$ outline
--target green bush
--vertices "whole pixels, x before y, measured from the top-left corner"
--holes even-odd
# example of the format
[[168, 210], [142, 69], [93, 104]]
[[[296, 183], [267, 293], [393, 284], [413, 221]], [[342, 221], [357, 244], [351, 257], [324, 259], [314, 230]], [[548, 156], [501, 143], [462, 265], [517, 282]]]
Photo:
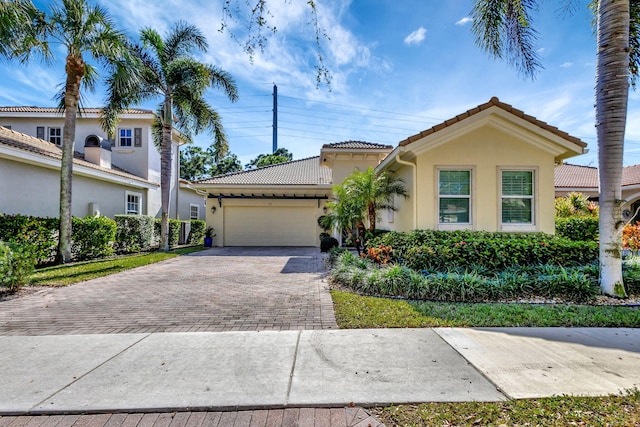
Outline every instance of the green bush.
[[151, 216], [141, 215], [118, 215], [114, 216], [117, 227], [115, 248], [117, 252], [124, 253], [139, 252], [151, 248], [154, 237], [154, 228], [155, 218]]
[[75, 260], [83, 260], [100, 258], [114, 254], [113, 246], [115, 241], [117, 227], [115, 221], [106, 217], [92, 217], [80, 218], [72, 217], [72, 258]]
[[553, 264], [565, 266], [573, 266], [589, 264], [598, 259], [598, 246], [596, 242], [578, 242], [555, 236], [538, 233], [498, 233], [475, 231], [448, 231], [418, 230], [410, 232], [389, 232], [366, 243], [368, 249], [381, 245], [393, 247], [393, 261], [419, 271], [439, 271], [454, 267], [469, 267], [482, 266], [491, 271], [500, 271], [513, 264], [522, 266], [544, 264]]
[[191, 220], [191, 226], [189, 235], [187, 239], [187, 244], [197, 245], [202, 244], [205, 235], [206, 223], [204, 220]]
[[7, 242], [33, 245], [32, 250], [38, 264], [45, 264], [53, 262], [55, 259], [58, 242], [58, 218], [42, 218], [19, 215], [0, 215], [0, 240]]
[[327, 237], [323, 237], [320, 242], [320, 248], [322, 253], [327, 252], [331, 250], [332, 248], [340, 246], [338, 240], [333, 237], [329, 236]]
[[5, 287], [12, 291], [16, 291], [28, 282], [29, 276], [33, 273], [35, 265], [36, 259], [34, 252], [35, 246], [31, 245], [11, 243], [5, 243], [0, 241], [0, 287]]
[[[181, 222], [180, 220], [173, 219], [169, 219], [169, 229], [168, 242], [170, 248], [178, 245], [180, 232]], [[156, 239], [159, 243], [161, 234], [161, 219], [157, 218], [155, 220], [155, 227], [154, 227]]]
[[343, 253], [338, 256], [330, 273], [331, 279], [358, 292], [371, 295], [399, 297], [415, 300], [425, 300], [447, 302], [469, 302], [500, 301], [531, 297], [559, 298], [577, 302], [591, 301], [599, 292], [596, 266], [575, 267], [567, 268], [551, 265], [528, 267], [511, 267], [500, 273], [492, 273], [483, 268], [473, 269], [453, 269], [448, 271], [428, 272], [419, 272], [402, 265], [380, 266], [349, 253]]
[[592, 216], [573, 216], [571, 217], [558, 217], [555, 219], [556, 235], [575, 241], [597, 241], [599, 236], [598, 221], [598, 217]]

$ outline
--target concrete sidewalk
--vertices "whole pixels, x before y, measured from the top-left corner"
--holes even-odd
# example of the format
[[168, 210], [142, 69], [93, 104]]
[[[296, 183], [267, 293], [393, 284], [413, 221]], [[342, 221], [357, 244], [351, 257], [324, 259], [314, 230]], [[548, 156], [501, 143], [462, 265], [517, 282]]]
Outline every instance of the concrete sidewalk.
[[352, 403], [363, 406], [397, 403], [440, 401], [497, 401], [509, 398], [537, 397], [562, 394], [593, 395], [613, 393], [640, 385], [640, 329], [538, 328], [444, 329], [405, 329], [174, 333], [46, 336], [0, 336], [0, 414], [135, 412], [186, 410], [239, 410], [302, 407], [339, 407]]

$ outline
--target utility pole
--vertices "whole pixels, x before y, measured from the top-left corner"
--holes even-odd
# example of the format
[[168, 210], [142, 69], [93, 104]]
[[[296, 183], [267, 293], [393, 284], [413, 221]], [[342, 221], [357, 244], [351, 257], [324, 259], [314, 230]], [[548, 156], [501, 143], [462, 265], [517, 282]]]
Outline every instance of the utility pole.
[[278, 120], [277, 105], [277, 87], [274, 83], [273, 90], [273, 123], [272, 127], [273, 127], [272, 133], [273, 150], [274, 154], [277, 151], [278, 147], [277, 137], [278, 133], [278, 123], [277, 118]]

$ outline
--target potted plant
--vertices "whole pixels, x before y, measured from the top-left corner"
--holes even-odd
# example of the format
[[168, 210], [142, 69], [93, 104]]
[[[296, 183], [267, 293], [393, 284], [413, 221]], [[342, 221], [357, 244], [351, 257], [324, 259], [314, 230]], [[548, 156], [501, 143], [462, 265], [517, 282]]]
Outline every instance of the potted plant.
[[214, 228], [210, 226], [205, 229], [204, 247], [212, 247], [213, 237], [217, 236], [214, 233]]

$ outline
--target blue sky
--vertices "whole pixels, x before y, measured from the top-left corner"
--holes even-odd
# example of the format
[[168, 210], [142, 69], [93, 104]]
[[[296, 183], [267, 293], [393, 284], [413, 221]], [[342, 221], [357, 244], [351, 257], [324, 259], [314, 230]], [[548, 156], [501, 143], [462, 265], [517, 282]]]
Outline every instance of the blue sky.
[[[317, 0], [319, 18], [329, 37], [322, 42], [322, 52], [333, 77], [331, 87], [316, 87], [314, 35], [306, 2], [301, 0], [270, 0], [271, 21], [279, 30], [271, 36], [264, 52], [256, 54], [252, 62], [228, 31], [220, 32], [223, 0], [169, 0], [154, 3], [143, 0], [100, 0], [124, 30], [134, 36], [142, 26], [152, 27], [163, 33], [179, 19], [195, 24], [206, 34], [211, 49], [201, 58], [226, 70], [236, 79], [241, 99], [233, 104], [213, 90], [206, 97], [221, 115], [229, 138], [231, 152], [236, 153], [244, 164], [259, 154], [270, 152], [272, 147], [272, 86], [277, 83], [279, 95], [279, 130], [278, 145], [291, 151], [296, 159], [318, 155], [322, 144], [353, 139], [395, 145], [401, 140], [495, 97], [588, 142], [590, 153], [569, 160], [576, 164], [598, 165], [594, 123], [595, 39], [586, 0], [578, 1], [572, 14], [565, 13], [558, 5], [564, 2], [543, 1], [533, 23], [540, 36], [537, 43], [543, 66], [534, 80], [524, 78], [504, 62], [494, 60], [476, 47], [469, 20], [473, 2], [469, 0], [428, 1], [420, 0]], [[63, 62], [55, 62], [49, 66], [36, 63], [27, 67], [4, 63], [0, 65], [0, 105], [27, 105], [50, 106], [58, 84], [63, 81]], [[640, 93], [630, 91], [625, 157], [625, 165], [640, 163]], [[87, 106], [100, 106], [105, 94], [99, 90], [93, 94], [85, 94]], [[229, 22], [231, 31], [242, 41], [247, 24], [242, 22]], [[204, 135], [196, 139], [196, 144], [206, 147], [211, 141]], [[64, 58], [64, 52], [58, 51], [58, 58]]]

